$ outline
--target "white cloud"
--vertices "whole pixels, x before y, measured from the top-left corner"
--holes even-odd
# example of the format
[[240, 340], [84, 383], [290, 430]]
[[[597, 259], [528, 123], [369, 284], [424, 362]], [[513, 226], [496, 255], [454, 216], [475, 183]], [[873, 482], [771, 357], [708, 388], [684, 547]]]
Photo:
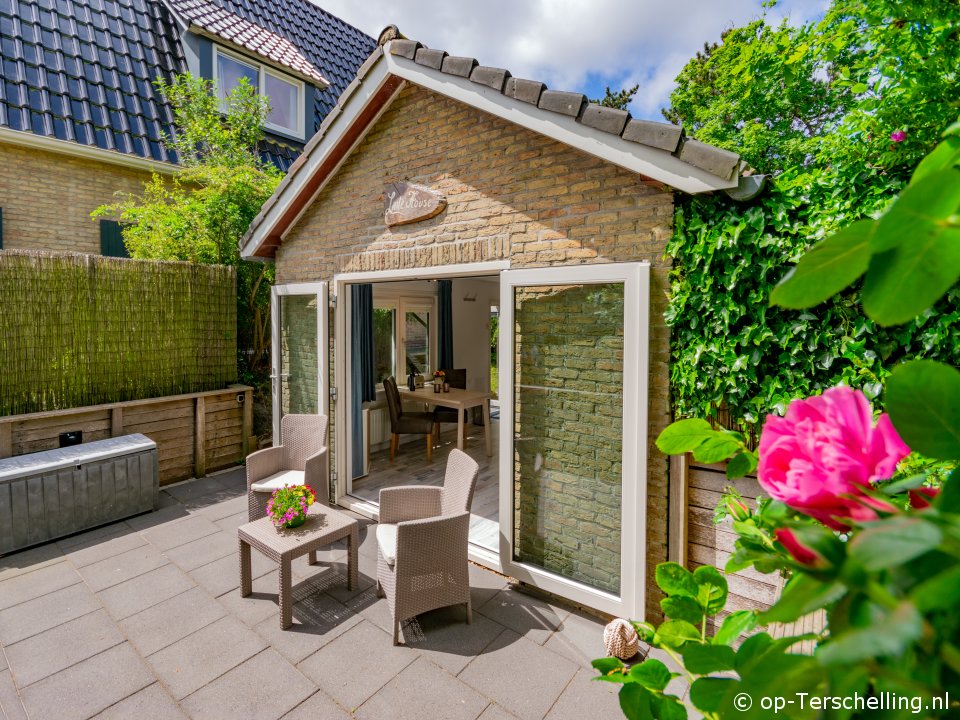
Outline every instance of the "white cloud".
[[[762, 15], [760, 0], [577, 0], [486, 0], [474, 3], [427, 0], [314, 0], [317, 4], [374, 37], [388, 24], [396, 24], [404, 35], [453, 54], [477, 57], [482, 64], [507, 68], [516, 76], [539, 79], [556, 89], [584, 90], [598, 82], [616, 88], [639, 82], [640, 89], [630, 110], [639, 117], [657, 117], [673, 86], [673, 79], [688, 59], [707, 43], [719, 40], [722, 31]], [[788, 0], [767, 13], [773, 23], [785, 17], [799, 23], [823, 11], [822, 1]]]

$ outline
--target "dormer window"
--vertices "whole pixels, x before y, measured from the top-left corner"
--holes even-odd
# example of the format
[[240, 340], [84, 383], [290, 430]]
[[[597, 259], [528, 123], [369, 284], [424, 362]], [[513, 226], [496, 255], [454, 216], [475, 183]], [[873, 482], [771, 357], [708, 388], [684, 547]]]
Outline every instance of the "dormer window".
[[265, 123], [267, 129], [299, 139], [304, 139], [304, 106], [305, 84], [301, 81], [285, 75], [271, 67], [253, 60], [233, 54], [217, 47], [215, 58], [216, 84], [221, 101], [237, 86], [242, 78], [246, 78], [249, 84], [258, 90], [259, 94], [269, 99], [270, 108]]

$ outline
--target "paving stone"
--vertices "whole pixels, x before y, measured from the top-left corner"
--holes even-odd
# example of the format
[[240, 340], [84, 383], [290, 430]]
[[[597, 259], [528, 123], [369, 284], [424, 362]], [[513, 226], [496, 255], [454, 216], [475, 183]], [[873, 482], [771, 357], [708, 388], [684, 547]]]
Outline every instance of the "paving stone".
[[176, 505], [164, 507], [156, 511], [145, 513], [141, 515], [126, 519], [125, 522], [138, 532], [143, 532], [155, 527], [171, 522], [188, 518], [189, 514], [186, 508], [178, 503]]
[[195, 514], [203, 517], [214, 522], [234, 515], [241, 516], [241, 514], [246, 522], [248, 511], [248, 501], [245, 493], [241, 496], [197, 510]]
[[[212, 596], [217, 597], [239, 587], [240, 583], [239, 570], [239, 554], [225, 557], [190, 571], [188, 573], [194, 580], [208, 591]], [[256, 551], [252, 552], [251, 572], [254, 578], [276, 571], [277, 565]]]
[[500, 706], [495, 703], [490, 703], [484, 712], [479, 716], [478, 720], [516, 720], [516, 716], [509, 713]]
[[0, 710], [6, 720], [27, 720], [27, 716], [20, 699], [10, 671], [4, 670], [0, 672]]
[[0, 671], [8, 670], [8, 665], [6, 659], [6, 657], [2, 649], [2, 645], [0, 645]]
[[249, 521], [246, 510], [241, 513], [236, 513], [222, 518], [215, 521], [215, 523], [222, 531], [232, 533], [236, 538], [236, 532], [239, 527]]
[[503, 633], [461, 672], [458, 678], [524, 720], [539, 720], [547, 713], [579, 668], [576, 664], [509, 630]]
[[115, 532], [109, 535], [96, 535], [64, 549], [67, 559], [77, 568], [83, 567], [128, 551], [146, 544], [145, 540], [128, 526], [124, 524], [119, 526], [108, 526], [115, 528]]
[[166, 556], [184, 570], [192, 570], [224, 557], [232, 555], [236, 556], [238, 552], [238, 539], [236, 533], [219, 531], [214, 534], [207, 535], [201, 538], [165, 551]]
[[164, 683], [175, 699], [180, 700], [259, 652], [267, 645], [258, 635], [234, 618], [225, 617], [191, 634], [171, 645], [151, 655], [147, 659], [159, 679]]
[[82, 720], [96, 714], [156, 681], [129, 644], [123, 643], [103, 652], [42, 680], [20, 691], [23, 704], [30, 718], [56, 718], [60, 720]]
[[242, 494], [244, 503], [246, 500], [246, 466], [239, 466], [226, 470], [219, 471], [209, 477], [214, 478], [221, 486], [237, 494]]
[[618, 718], [621, 713], [618, 696], [620, 686], [609, 683], [592, 681], [597, 675], [596, 670], [581, 668], [557, 700], [546, 716], [546, 720], [578, 720], [589, 717], [603, 717]]
[[278, 571], [275, 571], [254, 579], [252, 583], [252, 594], [246, 597], [241, 597], [239, 587], [235, 588], [215, 599], [228, 613], [237, 618], [250, 627], [254, 627], [264, 620], [270, 617], [279, 618], [278, 591]]
[[479, 608], [478, 612], [540, 644], [545, 643], [553, 632], [560, 628], [570, 611], [564, 608], [552, 605], [545, 601], [512, 588], [509, 588], [500, 592]]
[[386, 718], [393, 720], [418, 720], [422, 718], [443, 718], [447, 720], [475, 720], [489, 703], [487, 699], [446, 671], [421, 656], [410, 664], [359, 708], [355, 714], [357, 718], [375, 720]]
[[348, 720], [352, 717], [340, 706], [322, 690], [318, 690], [314, 695], [283, 716], [283, 720]]
[[165, 551], [215, 533], [220, 529], [208, 518], [198, 515], [192, 515], [183, 519], [159, 525], [142, 533], [143, 538], [159, 549]]
[[[216, 477], [208, 476], [207, 477], [165, 486], [164, 491], [168, 493], [184, 505], [189, 501], [216, 495], [226, 490]], [[230, 498], [222, 498], [225, 500]]]
[[176, 720], [188, 718], [176, 703], [159, 683], [154, 683], [105, 710], [95, 717], [99, 720], [128, 720], [132, 718], [142, 718], [146, 720]]
[[118, 624], [142, 655], [148, 656], [207, 626], [225, 616], [227, 612], [220, 604], [201, 588], [193, 587], [187, 591], [163, 601], [125, 619]]
[[168, 564], [109, 588], [99, 593], [100, 600], [115, 619], [120, 620], [182, 593], [195, 586], [193, 580], [174, 565]]
[[79, 583], [0, 611], [0, 643], [9, 645], [91, 612], [101, 607], [99, 600], [83, 583]]
[[506, 629], [502, 626], [475, 612], [472, 624], [466, 624], [463, 606], [451, 606], [420, 615], [417, 619], [420, 632], [416, 638], [409, 637], [405, 638], [408, 645], [417, 650], [430, 660], [454, 675], [459, 674], [467, 664]]
[[108, 524], [61, 538], [56, 541], [56, 545], [65, 552], [82, 545], [89, 544], [96, 539], [113, 537], [131, 529], [124, 519], [123, 520]]
[[98, 610], [5, 647], [6, 656], [19, 687], [24, 688], [40, 680], [123, 642], [124, 638], [106, 612]]
[[0, 582], [58, 563], [63, 559], [63, 553], [56, 543], [49, 543], [37, 547], [12, 553], [0, 558]]
[[591, 661], [606, 655], [603, 640], [604, 622], [590, 615], [574, 611], [567, 616], [559, 630], [551, 636], [545, 644], [547, 648], [576, 662], [583, 667], [592, 669]]
[[268, 720], [279, 718], [298, 705], [316, 691], [316, 686], [272, 649], [268, 649], [231, 670], [183, 700], [182, 706], [193, 717], [201, 717], [207, 720], [235, 720], [239, 718], [254, 718]]
[[17, 575], [0, 583], [0, 610], [19, 604], [81, 582], [81, 578], [71, 564], [62, 560], [55, 563], [27, 573]]
[[480, 607], [501, 591], [509, 587], [509, 582], [507, 578], [495, 572], [482, 568], [471, 563], [469, 567], [469, 581], [473, 606], [475, 610]]
[[361, 622], [299, 664], [299, 669], [344, 707], [350, 710], [357, 708], [404, 668], [418, 657], [418, 651], [406, 647], [393, 645], [391, 636], [368, 622]]
[[254, 629], [262, 637], [292, 663], [297, 664], [360, 622], [361, 618], [345, 606], [328, 595], [314, 591], [310, 592], [308, 584], [306, 593], [302, 588], [294, 588], [293, 624], [285, 630], [280, 629], [279, 608], [275, 605], [273, 615], [260, 622]]
[[93, 592], [99, 592], [167, 564], [168, 560], [153, 546], [146, 545], [92, 564], [78, 570], [80, 574]]

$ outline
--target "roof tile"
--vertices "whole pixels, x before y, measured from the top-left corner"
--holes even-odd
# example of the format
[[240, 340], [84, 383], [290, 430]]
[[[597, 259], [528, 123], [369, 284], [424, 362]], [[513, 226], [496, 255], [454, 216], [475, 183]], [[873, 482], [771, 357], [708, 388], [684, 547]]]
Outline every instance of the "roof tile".
[[538, 107], [542, 109], [570, 116], [576, 118], [580, 116], [587, 102], [586, 98], [583, 94], [579, 93], [551, 90], [544, 90], [540, 96]]
[[691, 139], [685, 139], [676, 154], [683, 161], [689, 164], [702, 169], [724, 179], [730, 179], [739, 165], [740, 159], [738, 154]]
[[583, 125], [616, 135], [621, 134], [630, 117], [627, 111], [591, 103], [584, 109], [580, 121]]
[[422, 47], [416, 52], [415, 61], [417, 64], [437, 70], [441, 69], [443, 61], [448, 55], [445, 51]]
[[487, 86], [501, 93], [503, 92], [505, 83], [510, 76], [509, 71], [504, 69], [482, 66], [477, 66], [472, 71], [470, 75], [470, 80], [475, 83]]
[[469, 78], [474, 68], [478, 66], [478, 61], [474, 58], [468, 57], [448, 56], [443, 61], [441, 71], [446, 74], [467, 78]]
[[636, 119], [630, 119], [622, 133], [623, 139], [672, 152], [676, 150], [683, 134], [682, 128], [672, 124]]

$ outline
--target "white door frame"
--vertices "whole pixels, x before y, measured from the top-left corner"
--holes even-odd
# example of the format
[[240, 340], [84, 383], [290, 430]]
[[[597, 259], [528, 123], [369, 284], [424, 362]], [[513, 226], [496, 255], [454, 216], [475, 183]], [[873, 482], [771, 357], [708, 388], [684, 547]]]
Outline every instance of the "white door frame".
[[279, 445], [282, 441], [280, 430], [280, 387], [282, 378], [280, 364], [280, 298], [285, 296], [302, 295], [317, 296], [317, 350], [318, 364], [317, 373], [318, 383], [317, 392], [319, 414], [328, 414], [329, 402], [329, 392], [328, 365], [329, 345], [327, 328], [328, 322], [327, 282], [276, 284], [271, 289], [271, 372], [273, 445]]
[[[505, 574], [592, 608], [620, 616], [640, 619], [644, 617], [646, 562], [646, 510], [649, 350], [649, 263], [614, 263], [559, 267], [510, 270], [501, 274], [500, 335], [500, 408], [500, 562]], [[622, 441], [621, 590], [620, 597], [515, 560], [513, 551], [514, 531], [514, 383], [516, 356], [514, 332], [514, 288], [524, 286], [575, 285], [624, 282], [623, 432]]]

